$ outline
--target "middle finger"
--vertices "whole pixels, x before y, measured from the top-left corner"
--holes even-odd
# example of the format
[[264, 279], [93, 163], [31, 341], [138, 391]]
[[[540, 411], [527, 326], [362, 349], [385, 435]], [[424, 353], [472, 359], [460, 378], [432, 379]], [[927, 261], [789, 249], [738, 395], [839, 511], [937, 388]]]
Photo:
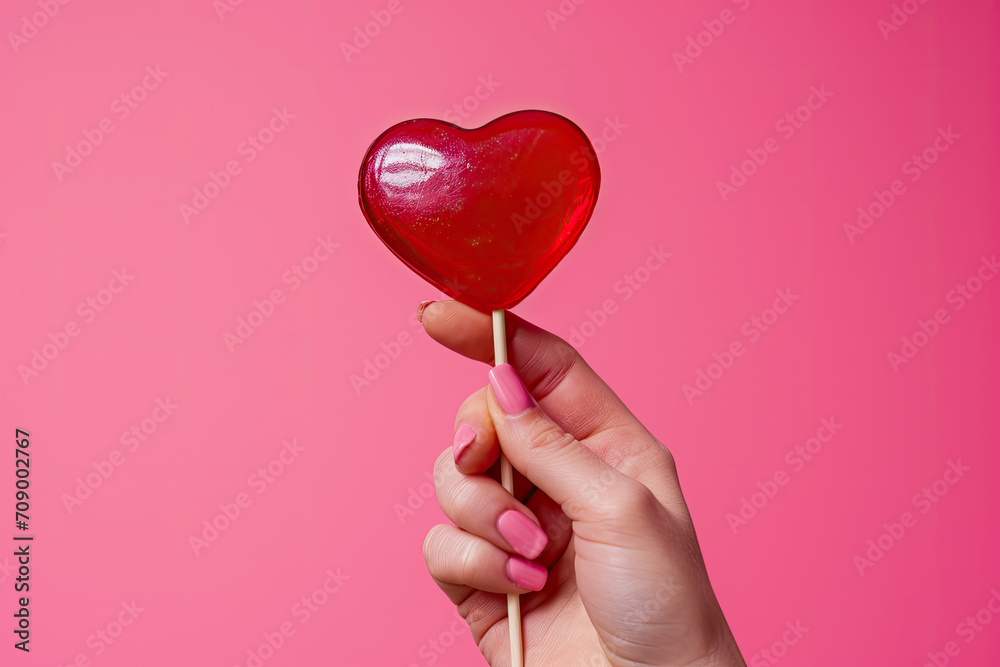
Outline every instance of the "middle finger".
[[453, 453], [450, 448], [442, 452], [435, 464], [435, 488], [439, 504], [445, 515], [460, 528], [483, 538], [500, 548], [530, 559], [536, 558], [548, 544], [548, 538], [534, 513], [510, 494], [494, 479], [486, 475], [464, 475], [456, 468]]

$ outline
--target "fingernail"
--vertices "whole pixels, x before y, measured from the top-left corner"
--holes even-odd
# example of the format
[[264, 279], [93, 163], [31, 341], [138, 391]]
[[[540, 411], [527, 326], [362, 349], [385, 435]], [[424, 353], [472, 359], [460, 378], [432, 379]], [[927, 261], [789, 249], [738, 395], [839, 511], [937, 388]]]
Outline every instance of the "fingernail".
[[467, 424], [464, 424], [456, 431], [453, 443], [454, 460], [457, 464], [463, 453], [467, 450], [468, 446], [472, 444], [476, 438], [475, 430]]
[[422, 323], [422, 318], [424, 310], [431, 304], [436, 302], [433, 300], [427, 300], [420, 303], [416, 313], [418, 321]]
[[490, 383], [500, 405], [507, 415], [512, 416], [537, 405], [512, 366], [506, 363], [495, 366], [489, 373]]
[[547, 569], [540, 565], [513, 556], [508, 559], [506, 567], [506, 572], [510, 580], [517, 586], [523, 589], [534, 591], [539, 591], [544, 587], [547, 577]]
[[497, 528], [500, 533], [516, 552], [528, 559], [534, 559], [542, 552], [548, 542], [547, 535], [532, 519], [522, 512], [515, 510], [507, 510], [498, 517]]

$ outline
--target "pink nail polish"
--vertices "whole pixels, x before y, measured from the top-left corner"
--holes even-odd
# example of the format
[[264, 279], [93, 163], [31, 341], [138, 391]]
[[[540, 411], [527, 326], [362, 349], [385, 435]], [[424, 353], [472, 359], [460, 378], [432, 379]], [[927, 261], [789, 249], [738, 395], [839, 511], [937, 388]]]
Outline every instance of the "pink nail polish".
[[418, 306], [417, 312], [416, 314], [418, 321], [422, 323], [422, 318], [424, 311], [427, 307], [436, 302], [433, 300], [427, 300], [422, 302]]
[[457, 464], [463, 454], [476, 438], [475, 430], [467, 424], [464, 424], [456, 431], [453, 443], [454, 460]]
[[506, 572], [510, 580], [517, 586], [523, 589], [534, 591], [539, 591], [544, 587], [547, 577], [547, 569], [540, 565], [513, 556], [508, 559], [506, 567]]
[[512, 366], [508, 364], [501, 364], [494, 367], [489, 374], [490, 383], [500, 405], [507, 415], [512, 416], [537, 405]]
[[528, 516], [517, 510], [507, 510], [498, 517], [497, 528], [500, 533], [516, 552], [528, 559], [534, 559], [543, 551], [548, 542], [548, 538], [544, 531]]

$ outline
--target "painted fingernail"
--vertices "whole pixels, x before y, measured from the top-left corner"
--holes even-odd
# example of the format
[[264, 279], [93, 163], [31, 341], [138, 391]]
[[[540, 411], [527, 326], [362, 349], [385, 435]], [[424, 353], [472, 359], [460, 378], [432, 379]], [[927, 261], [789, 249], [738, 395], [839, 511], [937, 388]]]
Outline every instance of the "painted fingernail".
[[495, 366], [489, 373], [489, 381], [500, 405], [507, 415], [512, 416], [537, 405], [512, 366], [506, 363]]
[[467, 424], [463, 424], [456, 432], [454, 437], [453, 448], [455, 462], [458, 463], [463, 454], [476, 438], [475, 430]]
[[416, 314], [418, 321], [422, 323], [422, 317], [424, 312], [427, 307], [436, 302], [433, 300], [427, 300], [422, 302], [418, 306], [417, 312]]
[[528, 559], [534, 559], [542, 552], [549, 541], [544, 531], [527, 515], [517, 510], [507, 510], [498, 517], [497, 528], [500, 533], [516, 552]]
[[547, 569], [542, 566], [519, 558], [512, 555], [507, 561], [506, 572], [510, 580], [517, 586], [523, 589], [534, 591], [539, 591], [544, 587], [547, 577]]

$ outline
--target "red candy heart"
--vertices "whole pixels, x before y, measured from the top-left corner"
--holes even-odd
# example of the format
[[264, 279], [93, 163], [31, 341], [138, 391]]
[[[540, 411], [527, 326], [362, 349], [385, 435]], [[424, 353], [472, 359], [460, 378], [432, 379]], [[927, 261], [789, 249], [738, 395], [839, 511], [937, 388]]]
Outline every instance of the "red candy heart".
[[468, 130], [440, 121], [428, 119], [408, 120], [390, 128], [374, 141], [363, 159], [359, 179], [360, 204], [368, 223], [389, 249], [411, 269], [451, 297], [484, 312], [512, 307], [524, 299], [572, 248], [590, 219], [598, 194], [601, 172], [592, 146], [582, 130], [564, 117], [544, 111], [522, 111], [505, 115], [477, 129]]

